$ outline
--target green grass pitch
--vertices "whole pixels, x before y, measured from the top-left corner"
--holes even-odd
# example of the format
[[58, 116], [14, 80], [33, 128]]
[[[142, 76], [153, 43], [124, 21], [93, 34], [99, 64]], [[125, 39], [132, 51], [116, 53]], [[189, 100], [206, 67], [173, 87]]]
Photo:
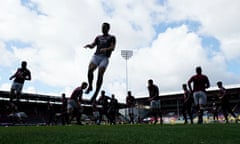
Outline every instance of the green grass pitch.
[[20, 126], [0, 127], [0, 144], [236, 144], [240, 143], [240, 124], [222, 124], [184, 125], [180, 124], [174, 125], [150, 125], [144, 124], [142, 125], [99, 125], [90, 125], [80, 126], [76, 125], [68, 126]]

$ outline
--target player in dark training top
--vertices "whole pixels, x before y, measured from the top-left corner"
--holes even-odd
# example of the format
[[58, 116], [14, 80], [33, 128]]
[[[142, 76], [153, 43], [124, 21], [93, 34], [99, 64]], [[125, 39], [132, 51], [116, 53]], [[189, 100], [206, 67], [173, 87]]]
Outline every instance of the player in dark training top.
[[[210, 83], [208, 78], [207, 76], [202, 74], [202, 70], [201, 67], [197, 67], [196, 70], [196, 74], [190, 78], [188, 82], [189, 90], [193, 93], [194, 103], [198, 110], [198, 124], [202, 124], [203, 122], [203, 112], [207, 103], [207, 100], [206, 89], [210, 87]], [[192, 85], [193, 83], [193, 87]]]
[[230, 106], [229, 100], [229, 96], [227, 95], [226, 90], [223, 86], [222, 82], [220, 80], [219, 82], [218, 80], [217, 85], [219, 89], [219, 93], [218, 97], [219, 95], [219, 101], [220, 99], [222, 111], [224, 115], [226, 123], [228, 123], [228, 113], [229, 113], [234, 117], [236, 121], [238, 121], [237, 117], [233, 111], [232, 110]]
[[91, 99], [92, 103], [93, 102], [95, 101], [102, 84], [103, 80], [103, 76], [106, 69], [108, 65], [109, 61], [109, 59], [113, 50], [115, 49], [116, 41], [116, 40], [115, 36], [109, 34], [110, 26], [110, 24], [108, 23], [103, 23], [102, 26], [102, 32], [103, 34], [96, 37], [93, 43], [85, 45], [84, 48], [91, 48], [91, 49], [97, 46], [96, 51], [91, 60], [88, 69], [88, 87], [86, 91], [86, 94], [88, 94], [93, 88], [92, 84], [94, 76], [93, 72], [95, 71], [98, 66], [98, 76], [96, 84], [96, 89]]
[[82, 108], [81, 106], [82, 102], [82, 98], [83, 90], [87, 87], [87, 83], [86, 82], [82, 82], [81, 86], [79, 86], [76, 88], [75, 88], [70, 97], [68, 100], [67, 109], [67, 122], [70, 123], [70, 121], [71, 121], [69, 117], [70, 117], [70, 116], [75, 114], [77, 120], [77, 124], [78, 124], [82, 125], [81, 120], [81, 116]]
[[161, 109], [161, 105], [160, 101], [159, 90], [158, 86], [154, 84], [152, 79], [149, 79], [148, 82], [148, 87], [149, 97], [148, 101], [150, 102], [151, 113], [154, 117], [155, 121], [154, 123], [155, 125], [158, 121], [158, 115], [160, 118], [160, 123], [163, 124], [162, 114]]
[[29, 69], [27, 69], [27, 63], [26, 61], [22, 61], [21, 66], [21, 68], [18, 68], [15, 74], [14, 74], [8, 79], [10, 80], [14, 79], [14, 80], [11, 87], [10, 94], [10, 100], [11, 102], [14, 97], [15, 96], [17, 100], [18, 100], [22, 91], [22, 90], [25, 80], [31, 80], [31, 73]]
[[185, 113], [188, 113], [191, 123], [192, 124], [193, 124], [192, 109], [193, 99], [191, 93], [187, 88], [187, 86], [188, 85], [184, 84], [183, 83], [182, 88], [184, 92], [183, 96], [183, 100], [182, 113], [185, 121], [184, 124], [187, 124], [188, 122], [187, 118], [187, 114]]
[[126, 98], [126, 102], [128, 110], [129, 117], [130, 119], [129, 123], [132, 124], [134, 123], [134, 109], [136, 101], [134, 95], [133, 97], [131, 91], [128, 91], [128, 94]]

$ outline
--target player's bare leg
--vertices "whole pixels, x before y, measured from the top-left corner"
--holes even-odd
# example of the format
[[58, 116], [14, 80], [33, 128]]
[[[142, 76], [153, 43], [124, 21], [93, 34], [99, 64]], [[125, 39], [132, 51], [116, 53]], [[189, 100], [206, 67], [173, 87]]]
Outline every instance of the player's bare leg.
[[10, 92], [10, 102], [14, 101], [14, 99], [17, 103], [20, 99], [21, 93], [14, 89], [11, 89]]
[[203, 105], [199, 104], [199, 117], [198, 124], [203, 124], [203, 113], [204, 109]]
[[94, 102], [95, 101], [98, 94], [101, 88], [101, 87], [103, 80], [103, 76], [106, 69], [105, 67], [99, 67], [98, 74], [98, 76], [96, 84], [96, 89], [94, 94], [91, 99], [91, 102]]
[[12, 102], [14, 98], [15, 94], [15, 89], [11, 89], [10, 92], [10, 96], [9, 94], [10, 100], [10, 102]]
[[16, 101], [20, 101], [21, 93], [20, 92], [16, 92]]
[[94, 76], [94, 72], [97, 67], [98, 66], [92, 63], [89, 64], [88, 73], [88, 87], [85, 93], [87, 94], [91, 91], [92, 91], [93, 88], [92, 85], [93, 80]]

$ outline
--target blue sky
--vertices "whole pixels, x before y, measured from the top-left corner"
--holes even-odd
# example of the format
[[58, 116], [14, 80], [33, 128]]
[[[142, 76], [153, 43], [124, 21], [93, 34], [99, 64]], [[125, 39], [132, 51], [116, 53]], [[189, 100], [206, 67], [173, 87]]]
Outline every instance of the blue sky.
[[[62, 0], [11, 0], [1, 2], [0, 9], [0, 51], [3, 56], [0, 59], [0, 90], [9, 90], [12, 82], [7, 79], [16, 71], [22, 60], [27, 60], [29, 69], [31, 70], [33, 79], [25, 83], [23, 92], [58, 95], [64, 92], [69, 96], [73, 89], [83, 81], [87, 81], [87, 66], [95, 50], [83, 49], [84, 45], [92, 42], [97, 34], [101, 34], [101, 23], [106, 21], [111, 24], [111, 33], [115, 35], [117, 39], [117, 46], [110, 60], [109, 66], [105, 74], [103, 88], [109, 95], [114, 93], [120, 101], [124, 101], [126, 93], [125, 60], [121, 56], [121, 50], [125, 49], [133, 50], [133, 57], [128, 60], [128, 74], [129, 82], [128, 87], [136, 97], [147, 96], [146, 82], [151, 77], [159, 87], [161, 93], [177, 91], [181, 91], [181, 84], [186, 82], [194, 73], [195, 67], [201, 65], [204, 73], [209, 76], [211, 82], [211, 86], [214, 87], [217, 80], [221, 80], [227, 85], [231, 85], [240, 84], [240, 70], [239, 66], [240, 62], [240, 30], [239, 25], [240, 23], [238, 10], [240, 7], [240, 2], [236, 0], [229, 1], [225, 0], [216, 1], [209, 1], [205, 0], [199, 1], [185, 0], [181, 1], [175, 0], [131, 0], [121, 1], [115, 0], [103, 1], [85, 0], [81, 1], [75, 0], [66, 1]], [[91, 95], [83, 95], [86, 99], [91, 98]]]

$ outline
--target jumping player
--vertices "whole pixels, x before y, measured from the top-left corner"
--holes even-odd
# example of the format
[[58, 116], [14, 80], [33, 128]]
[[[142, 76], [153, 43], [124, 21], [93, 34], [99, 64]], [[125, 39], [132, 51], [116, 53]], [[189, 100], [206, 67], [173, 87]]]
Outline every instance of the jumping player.
[[[202, 124], [203, 122], [203, 114], [204, 108], [207, 103], [207, 100], [206, 89], [210, 87], [210, 84], [209, 80], [207, 76], [202, 74], [202, 70], [201, 67], [197, 67], [196, 70], [196, 75], [193, 76], [189, 79], [188, 84], [190, 91], [193, 93], [194, 103], [198, 110], [198, 124]], [[192, 82], [193, 84], [193, 89], [192, 86]]]
[[31, 73], [29, 69], [27, 69], [27, 63], [26, 61], [22, 61], [21, 66], [21, 68], [18, 68], [15, 74], [14, 74], [8, 79], [11, 80], [14, 78], [15, 78], [12, 84], [10, 92], [10, 100], [11, 102], [16, 95], [16, 99], [19, 100], [22, 90], [25, 80], [31, 80]]
[[91, 49], [97, 46], [96, 52], [92, 58], [88, 68], [88, 87], [86, 91], [86, 95], [87, 94], [93, 89], [92, 84], [94, 76], [93, 72], [95, 71], [98, 66], [98, 76], [96, 84], [96, 88], [95, 92], [92, 97], [91, 100], [93, 102], [95, 101], [102, 84], [103, 80], [103, 76], [106, 69], [108, 65], [109, 61], [109, 59], [113, 50], [115, 49], [116, 41], [116, 40], [115, 36], [109, 34], [110, 26], [110, 24], [105, 22], [105, 23], [102, 24], [102, 32], [103, 34], [96, 37], [93, 43], [85, 45], [84, 48], [89, 48]]

